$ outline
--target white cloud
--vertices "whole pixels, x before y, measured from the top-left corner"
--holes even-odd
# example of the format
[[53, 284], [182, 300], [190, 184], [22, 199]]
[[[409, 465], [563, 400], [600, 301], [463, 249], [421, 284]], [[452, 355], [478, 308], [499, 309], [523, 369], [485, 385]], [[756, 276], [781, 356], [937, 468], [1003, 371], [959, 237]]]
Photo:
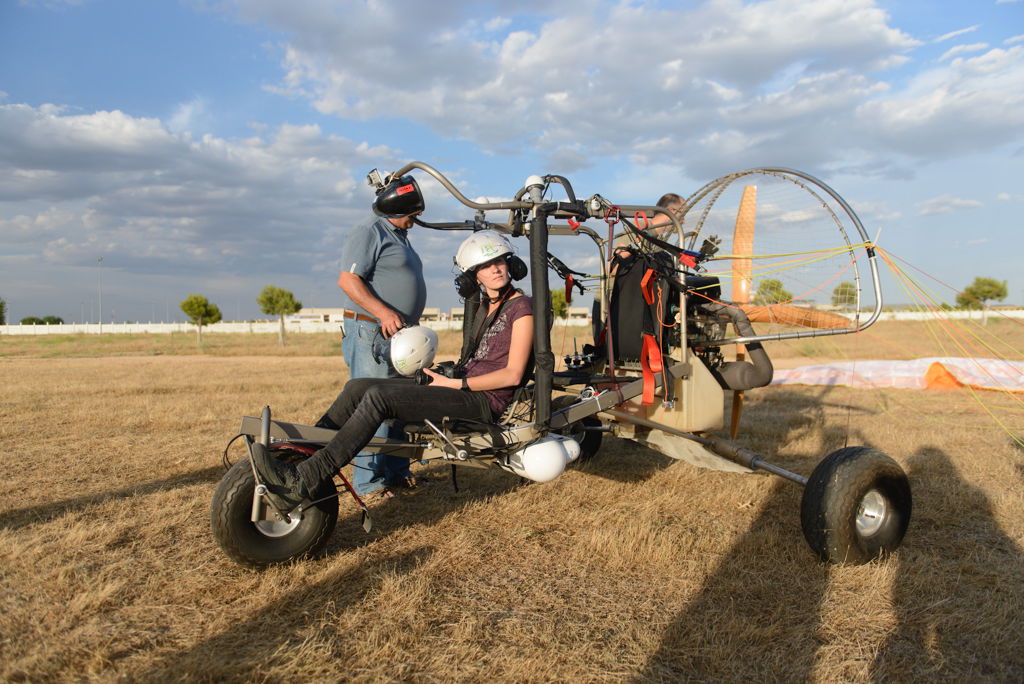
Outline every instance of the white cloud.
[[[284, 269], [300, 269], [312, 261], [334, 259], [316, 248], [331, 239], [338, 244], [338, 229], [365, 213], [373, 194], [357, 182], [369, 167], [383, 161], [400, 164], [393, 151], [327, 135], [314, 126], [281, 126], [267, 136], [237, 140], [176, 135], [158, 120], [133, 118], [119, 111], [72, 116], [53, 106], [1, 105], [0, 110], [0, 197], [22, 210], [10, 217], [0, 216], [0, 245], [4, 250], [35, 251], [49, 262], [71, 265], [93, 259], [98, 250], [116, 251], [125, 268], [156, 272], [171, 268], [198, 271], [224, 267], [234, 259], [251, 258], [254, 264], [265, 264], [274, 257], [291, 254]], [[39, 206], [32, 214], [25, 207]]]
[[495, 17], [485, 22], [484, 29], [489, 32], [492, 32], [500, 30], [508, 26], [512, 22], [506, 17]]
[[945, 52], [938, 60], [941, 62], [961, 54], [972, 52], [976, 52], [987, 49], [990, 46], [986, 43], [974, 43], [954, 46]]
[[[589, 166], [598, 157], [628, 158], [635, 163], [681, 163], [691, 176], [706, 177], [739, 167], [782, 161], [791, 166], [860, 168], [893, 175], [905, 174], [892, 152], [914, 158], [936, 158], [1020, 141], [1024, 124], [1024, 61], [1017, 47], [989, 51], [983, 43], [951, 47], [935, 68], [920, 73], [907, 85], [885, 82], [886, 70], [906, 62], [919, 42], [890, 24], [888, 14], [871, 0], [768, 0], [754, 4], [721, 0], [681, 9], [626, 3], [610, 7], [581, 2], [559, 9], [560, 17], [534, 13], [537, 3], [502, 13], [503, 22], [488, 24], [474, 2], [450, 2], [440, 12], [414, 12], [406, 21], [394, 22], [399, 5], [383, 1], [356, 7], [344, 13], [316, 2], [297, 2], [298, 12], [285, 12], [268, 0], [250, 0], [239, 5], [249, 18], [264, 20], [294, 36], [282, 56], [286, 72], [279, 91], [310, 99], [321, 112], [352, 119], [373, 119], [383, 112], [417, 121], [441, 135], [471, 141], [488, 152], [541, 154], [564, 174]], [[635, 36], [650, 35], [652, 25], [672, 36], [672, 40], [647, 40], [638, 51]], [[936, 42], [977, 31], [976, 25], [941, 35]], [[486, 42], [478, 36], [481, 23], [491, 28]], [[965, 60], [965, 54], [985, 50], [983, 54]]]
[[936, 43], [943, 42], [958, 36], [976, 31], [981, 25], [974, 25], [969, 27], [950, 32], [936, 38], [931, 42]]
[[983, 206], [981, 201], [959, 198], [945, 194], [916, 204], [920, 208], [918, 215], [922, 216], [948, 214], [960, 209], [971, 209]]
[[1021, 35], [1016, 35], [1006, 39], [1002, 42], [1009, 45], [1018, 43], [1024, 41], [1024, 34], [1019, 34]]
[[192, 133], [200, 133], [210, 128], [211, 117], [206, 100], [198, 96], [191, 101], [179, 104], [167, 122], [167, 128], [175, 134]]
[[[870, 0], [772, 0], [748, 5], [737, 0], [716, 0], [696, 7], [663, 9], [645, 4], [623, 3], [609, 7], [584, 1], [559, 7], [559, 17], [530, 14], [540, 3], [520, 5], [514, 14], [505, 7], [503, 16], [530, 19], [506, 24], [512, 31], [481, 42], [476, 3], [452, 2], [428, 11], [390, 2], [377, 2], [340, 9], [314, 2], [291, 3], [287, 12], [267, 0], [238, 3], [243, 16], [266, 22], [294, 36], [282, 55], [286, 73], [278, 91], [310, 99], [320, 111], [351, 119], [373, 119], [383, 112], [417, 121], [446, 136], [473, 141], [488, 151], [530, 149], [568, 166], [558, 168], [567, 173], [601, 155], [634, 155], [657, 141], [670, 141], [655, 148], [670, 161], [689, 164], [701, 176], [745, 159], [746, 164], [783, 152], [795, 163], [823, 164], [842, 154], [837, 144], [857, 105], [888, 87], [867, 74], [900, 63], [918, 42], [888, 24], [887, 14]], [[741, 150], [727, 142], [738, 137], [760, 145]], [[636, 38], [663, 32], [672, 39], [646, 39], [638, 50]], [[726, 147], [713, 145], [716, 130], [733, 132], [718, 138]], [[398, 10], [412, 14], [395, 20]]]
[[941, 158], [955, 154], [976, 152], [1021, 141], [1024, 130], [1024, 46], [1015, 46], [1008, 49], [994, 49], [972, 58], [955, 58], [948, 64], [918, 73], [904, 90], [863, 103], [857, 110], [861, 131], [871, 139], [867, 144], [923, 158]]

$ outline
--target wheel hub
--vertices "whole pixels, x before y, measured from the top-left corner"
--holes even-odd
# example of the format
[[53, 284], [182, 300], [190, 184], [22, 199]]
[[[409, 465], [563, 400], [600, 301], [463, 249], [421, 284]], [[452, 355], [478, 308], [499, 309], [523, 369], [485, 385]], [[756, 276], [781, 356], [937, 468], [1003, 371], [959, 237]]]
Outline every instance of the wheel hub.
[[262, 535], [272, 538], [277, 538], [286, 536], [295, 530], [300, 524], [302, 520], [302, 514], [298, 511], [289, 514], [289, 521], [287, 522], [270, 506], [261, 501], [262, 514], [261, 519], [254, 522], [255, 527]]
[[881, 528], [888, 514], [888, 503], [885, 497], [876, 489], [871, 489], [864, 495], [859, 504], [855, 522], [858, 534], [864, 537], [869, 537], [877, 533]]

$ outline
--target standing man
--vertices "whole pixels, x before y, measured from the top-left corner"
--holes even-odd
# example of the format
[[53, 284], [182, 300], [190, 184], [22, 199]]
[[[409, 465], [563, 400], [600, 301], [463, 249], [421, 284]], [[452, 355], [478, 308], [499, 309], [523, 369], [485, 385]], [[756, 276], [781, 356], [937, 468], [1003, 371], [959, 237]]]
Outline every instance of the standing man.
[[[388, 338], [404, 326], [417, 324], [426, 302], [426, 288], [421, 260], [410, 244], [407, 232], [414, 224], [414, 218], [425, 209], [424, 199], [416, 181], [409, 175], [391, 181], [378, 191], [372, 208], [375, 215], [358, 225], [349, 235], [342, 250], [341, 267], [338, 283], [343, 292], [343, 303], [346, 309], [342, 350], [352, 378], [385, 378], [390, 375], [387, 359], [375, 360], [373, 349], [374, 338]], [[414, 486], [407, 459], [382, 453], [362, 452], [354, 458], [353, 486], [360, 497], [378, 493], [382, 496], [393, 496], [389, 487]], [[386, 421], [375, 434], [379, 437], [402, 439], [402, 433]]]

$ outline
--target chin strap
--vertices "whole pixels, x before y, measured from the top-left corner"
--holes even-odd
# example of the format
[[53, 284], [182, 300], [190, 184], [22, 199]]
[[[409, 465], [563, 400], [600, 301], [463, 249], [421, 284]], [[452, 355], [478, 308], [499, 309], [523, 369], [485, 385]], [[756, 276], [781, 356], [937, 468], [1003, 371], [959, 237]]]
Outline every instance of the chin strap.
[[492, 298], [488, 297], [484, 294], [481, 295], [481, 299], [486, 301], [487, 303], [492, 304], [502, 302], [515, 290], [510, 281], [500, 290], [497, 297]]

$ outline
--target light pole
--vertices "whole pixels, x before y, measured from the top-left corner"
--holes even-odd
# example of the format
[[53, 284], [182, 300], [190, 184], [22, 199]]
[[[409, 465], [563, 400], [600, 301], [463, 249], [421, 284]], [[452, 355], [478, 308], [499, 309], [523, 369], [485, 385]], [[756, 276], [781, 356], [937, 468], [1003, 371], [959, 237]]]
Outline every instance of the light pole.
[[102, 312], [102, 266], [103, 256], [97, 258], [98, 270], [98, 304], [99, 314], [98, 318], [99, 322], [99, 333], [102, 333], [102, 323], [103, 319]]

